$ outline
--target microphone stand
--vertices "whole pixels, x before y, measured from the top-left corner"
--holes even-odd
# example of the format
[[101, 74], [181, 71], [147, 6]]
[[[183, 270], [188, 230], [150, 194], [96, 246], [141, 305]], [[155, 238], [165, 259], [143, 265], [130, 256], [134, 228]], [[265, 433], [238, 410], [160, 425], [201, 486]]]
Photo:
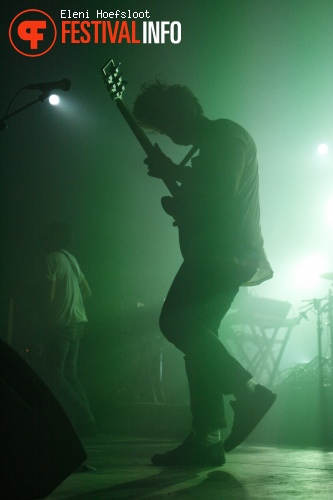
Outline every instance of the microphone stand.
[[319, 383], [320, 387], [324, 386], [323, 368], [322, 345], [322, 337], [323, 329], [322, 316], [321, 316], [323, 308], [321, 307], [321, 303], [323, 299], [318, 299], [314, 298], [314, 299], [302, 301], [308, 303], [302, 309], [307, 308], [305, 312], [300, 313], [300, 317], [306, 317], [306, 313], [310, 311], [315, 312], [317, 321], [316, 323], [317, 331], [317, 341], [318, 363], [318, 371]]
[[[322, 301], [327, 299], [317, 299], [302, 301], [307, 303], [308, 310], [311, 310], [316, 313], [317, 319], [318, 362], [318, 376], [319, 380], [318, 405], [318, 411], [319, 425], [318, 430], [321, 443], [324, 447], [331, 446], [333, 445], [332, 439], [333, 435], [332, 419], [333, 405], [332, 397], [333, 383], [333, 296], [331, 290], [329, 292], [327, 304], [322, 305]], [[328, 322], [330, 334], [331, 360], [330, 358], [330, 372], [329, 377], [324, 377], [324, 359], [322, 356], [322, 338], [323, 328], [322, 313], [328, 311]]]
[[322, 310], [321, 305], [321, 300], [319, 299], [313, 299], [313, 305], [316, 312], [317, 310], [317, 330], [318, 352], [318, 363], [320, 388], [324, 386], [323, 367], [322, 344], [322, 340], [323, 326], [321, 314]]
[[328, 406], [329, 406], [328, 415], [329, 422], [328, 429], [329, 436], [328, 437], [328, 444], [333, 448], [333, 427], [332, 423], [333, 419], [333, 294], [330, 288], [328, 298], [328, 324], [330, 335], [330, 346], [331, 350], [330, 355], [331, 355], [330, 374], [330, 398]]
[[331, 360], [330, 358], [331, 364], [331, 371], [330, 376], [331, 374], [330, 380], [332, 389], [333, 391], [333, 294], [331, 288], [329, 291], [327, 309], [328, 307], [328, 324], [330, 335], [330, 352]]
[[[7, 128], [6, 120], [21, 112], [26, 109], [39, 102], [44, 102], [50, 95], [51, 91], [48, 90], [41, 93], [38, 98], [25, 105], [13, 112], [9, 114], [7, 114], [2, 118], [0, 120], [0, 131], [6, 130]], [[18, 91], [14, 97], [13, 101], [14, 100], [16, 96], [20, 91]], [[19, 89], [22, 90], [24, 89]]]

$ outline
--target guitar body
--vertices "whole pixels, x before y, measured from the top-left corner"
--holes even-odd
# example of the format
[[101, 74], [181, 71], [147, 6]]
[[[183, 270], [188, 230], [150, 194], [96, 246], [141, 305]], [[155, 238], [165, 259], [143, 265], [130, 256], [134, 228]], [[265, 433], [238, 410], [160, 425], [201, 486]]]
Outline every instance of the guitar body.
[[177, 214], [176, 203], [174, 198], [170, 196], [165, 196], [161, 198], [161, 203], [162, 207], [166, 213], [174, 219], [173, 225], [175, 226], [179, 225], [177, 223]]
[[164, 210], [167, 214], [175, 218], [175, 205], [174, 198], [170, 196], [165, 196], [161, 198], [161, 203]]

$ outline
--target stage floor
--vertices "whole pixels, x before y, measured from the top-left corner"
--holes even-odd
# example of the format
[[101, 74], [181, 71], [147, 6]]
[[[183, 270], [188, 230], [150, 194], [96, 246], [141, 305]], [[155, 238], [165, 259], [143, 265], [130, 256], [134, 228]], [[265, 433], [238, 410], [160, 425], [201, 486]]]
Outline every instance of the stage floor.
[[88, 457], [87, 464], [95, 468], [96, 472], [74, 472], [46, 498], [54, 500], [61, 499], [80, 499], [101, 500], [130, 498], [135, 499], [162, 498], [227, 499], [280, 499], [287, 500], [291, 498], [325, 500], [333, 499], [333, 452], [314, 448], [267, 447], [243, 445], [227, 455], [227, 463], [220, 468], [174, 467], [163, 468], [150, 465], [151, 455], [171, 448], [179, 443], [173, 440], [104, 435], [84, 441]]

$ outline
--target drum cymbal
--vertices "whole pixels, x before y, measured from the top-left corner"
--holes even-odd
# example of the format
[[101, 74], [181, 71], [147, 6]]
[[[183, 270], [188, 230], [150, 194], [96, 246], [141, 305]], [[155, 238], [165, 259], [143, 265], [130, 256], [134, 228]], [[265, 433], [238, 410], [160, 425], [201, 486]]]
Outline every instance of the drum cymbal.
[[326, 273], [320, 274], [320, 277], [325, 279], [332, 280], [333, 280], [333, 272], [328, 272]]

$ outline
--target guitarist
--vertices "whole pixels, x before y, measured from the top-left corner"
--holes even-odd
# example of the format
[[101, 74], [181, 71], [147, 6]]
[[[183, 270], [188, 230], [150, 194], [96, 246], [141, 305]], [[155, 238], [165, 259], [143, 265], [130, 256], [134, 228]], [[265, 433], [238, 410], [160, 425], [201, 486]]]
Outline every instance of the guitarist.
[[[258, 168], [255, 143], [247, 131], [236, 123], [226, 119], [210, 120], [203, 115], [202, 107], [190, 89], [181, 85], [168, 85], [157, 81], [143, 86], [134, 104], [133, 115], [142, 127], [167, 136], [177, 145], [193, 145], [199, 150], [198, 156], [192, 158], [191, 166], [176, 166], [155, 144], [153, 153], [145, 160], [149, 175], [173, 183], [178, 188], [168, 203], [168, 212], [172, 214], [178, 227], [181, 252], [184, 260], [172, 284], [164, 303], [160, 318], [160, 327], [165, 337], [184, 353], [185, 365], [190, 391], [193, 430], [180, 446], [163, 454], [154, 455], [151, 462], [155, 465], [223, 465], [225, 461], [224, 451], [231, 451], [247, 437], [275, 401], [276, 395], [253, 380], [252, 375], [231, 356], [218, 338], [218, 329], [241, 285], [257, 285], [272, 277], [273, 273], [265, 255], [260, 225]], [[226, 427], [223, 396], [233, 394], [236, 400], [231, 403], [234, 411], [234, 423], [230, 434], [222, 444], [220, 430]]]

